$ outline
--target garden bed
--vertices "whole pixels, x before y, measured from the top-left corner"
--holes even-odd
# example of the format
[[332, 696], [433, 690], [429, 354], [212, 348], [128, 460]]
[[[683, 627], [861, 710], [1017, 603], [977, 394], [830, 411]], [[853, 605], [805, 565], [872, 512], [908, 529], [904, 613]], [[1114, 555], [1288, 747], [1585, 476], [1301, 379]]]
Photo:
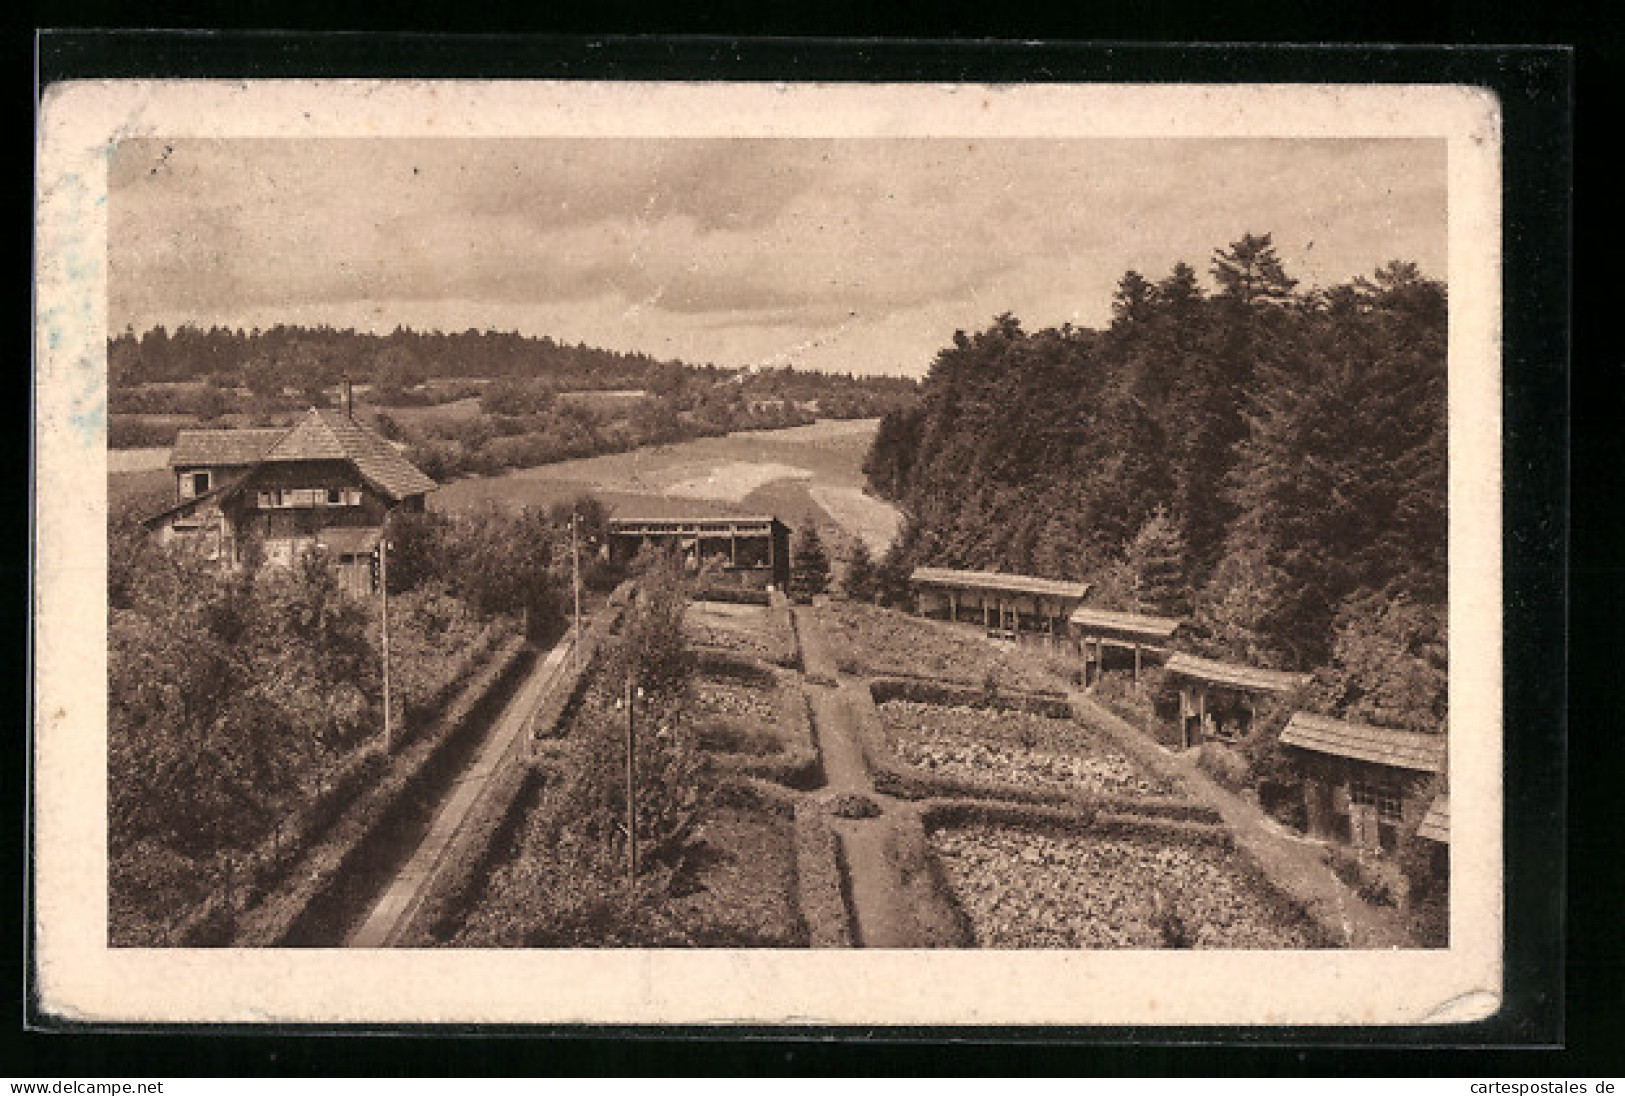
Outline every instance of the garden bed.
[[801, 790], [822, 784], [821, 768], [813, 739], [806, 699], [796, 676], [756, 662], [709, 655], [703, 658], [691, 689], [690, 715], [701, 745], [721, 770], [738, 775], [754, 777]]
[[1178, 834], [1163, 827], [1110, 826], [1088, 831], [1058, 826], [1043, 829], [975, 822], [938, 828], [930, 835], [934, 855], [979, 947], [1119, 949], [1149, 948], [1296, 949], [1327, 946], [1325, 937], [1304, 912], [1273, 888], [1256, 868], [1217, 834]]
[[[732, 785], [712, 803], [697, 842], [669, 892], [643, 893], [635, 910], [627, 907], [622, 875], [578, 875], [579, 865], [563, 860], [538, 836], [549, 828], [528, 817], [518, 825], [512, 855], [493, 867], [490, 880], [449, 941], [462, 947], [700, 947], [767, 948], [806, 947], [810, 936], [798, 904], [796, 823], [790, 799], [745, 785]], [[545, 798], [526, 804], [527, 816], [547, 811]]]
[[953, 778], [997, 781], [1020, 786], [1112, 795], [1160, 796], [1172, 793], [1172, 785], [1134, 762], [1094, 732], [1068, 719], [1058, 719], [1026, 712], [960, 705], [948, 706], [909, 700], [890, 700], [878, 705], [888, 742], [900, 760], [926, 773], [938, 773]]
[[750, 659], [772, 661], [780, 646], [774, 642], [774, 626], [770, 610], [765, 605], [699, 601], [693, 601], [685, 614], [684, 629], [692, 645], [702, 651], [719, 651]]
[[833, 651], [841, 652], [837, 661], [842, 672], [860, 676], [921, 677], [980, 689], [991, 679], [1001, 691], [1042, 692], [1059, 684], [1047, 667], [1044, 653], [987, 638], [979, 628], [928, 620], [859, 603], [831, 601], [819, 613]]

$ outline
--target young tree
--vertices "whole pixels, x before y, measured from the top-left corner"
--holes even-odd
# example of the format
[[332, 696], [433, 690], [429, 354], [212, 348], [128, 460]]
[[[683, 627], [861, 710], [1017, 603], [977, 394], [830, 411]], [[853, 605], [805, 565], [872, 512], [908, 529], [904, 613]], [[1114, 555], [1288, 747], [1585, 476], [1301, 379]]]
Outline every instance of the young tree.
[[1158, 615], [1177, 616], [1188, 612], [1190, 603], [1184, 540], [1177, 526], [1163, 507], [1158, 506], [1129, 544], [1124, 558], [1133, 577], [1137, 609]]
[[912, 604], [912, 592], [911, 585], [912, 565], [902, 537], [898, 537], [888, 548], [876, 570], [876, 594], [880, 604], [893, 608], [909, 608]]
[[829, 557], [820, 537], [817, 527], [813, 525], [808, 527], [800, 536], [793, 552], [790, 580], [790, 595], [800, 601], [810, 601], [812, 597], [826, 591], [829, 585], [830, 571]]
[[863, 602], [872, 602], [876, 594], [877, 575], [875, 563], [863, 541], [859, 538], [853, 546], [847, 566], [844, 584], [844, 591], [851, 600]]

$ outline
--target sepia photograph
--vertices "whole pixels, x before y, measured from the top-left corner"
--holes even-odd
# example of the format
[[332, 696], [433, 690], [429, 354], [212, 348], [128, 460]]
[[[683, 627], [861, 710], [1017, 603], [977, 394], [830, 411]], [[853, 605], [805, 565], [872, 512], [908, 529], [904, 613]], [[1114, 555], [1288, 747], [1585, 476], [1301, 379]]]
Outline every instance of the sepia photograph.
[[69, 86], [46, 106], [38, 386], [41, 557], [36, 741], [42, 981], [83, 1016], [191, 1020], [1425, 1023], [1489, 1015], [1499, 999], [1500, 836], [1497, 136], [1495, 102], [1464, 89], [771, 88], [409, 84], [164, 85]]

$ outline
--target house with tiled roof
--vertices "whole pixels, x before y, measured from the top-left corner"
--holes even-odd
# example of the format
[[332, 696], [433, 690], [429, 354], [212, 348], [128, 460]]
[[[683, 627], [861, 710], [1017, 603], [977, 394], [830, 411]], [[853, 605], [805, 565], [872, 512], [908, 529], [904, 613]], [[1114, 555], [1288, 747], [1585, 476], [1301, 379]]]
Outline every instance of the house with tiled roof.
[[1374, 726], [1301, 711], [1294, 714], [1280, 737], [1280, 743], [1294, 751], [1304, 776], [1303, 785], [1310, 833], [1374, 851], [1394, 848], [1402, 831], [1411, 828], [1436, 841], [1448, 842], [1448, 800], [1433, 795], [1435, 780], [1447, 770], [1447, 740], [1446, 735]]
[[256, 551], [272, 565], [288, 565], [305, 553], [321, 548], [335, 560], [344, 586], [360, 593], [372, 587], [372, 557], [388, 516], [395, 511], [421, 512], [436, 482], [413, 465], [392, 443], [352, 416], [348, 394], [343, 410], [312, 409], [291, 428], [226, 430], [182, 430], [168, 462], [176, 477], [176, 501], [145, 523], [163, 545], [185, 544], [227, 567], [242, 567]]

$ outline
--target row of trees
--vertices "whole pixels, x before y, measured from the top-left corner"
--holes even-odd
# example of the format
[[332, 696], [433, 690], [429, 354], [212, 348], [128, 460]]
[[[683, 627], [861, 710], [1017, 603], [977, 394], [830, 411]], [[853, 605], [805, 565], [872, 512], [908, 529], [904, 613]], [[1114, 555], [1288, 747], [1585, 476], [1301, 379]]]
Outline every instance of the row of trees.
[[900, 549], [909, 561], [1091, 580], [1107, 606], [1190, 616], [1192, 646], [1204, 653], [1287, 669], [1320, 669], [1319, 700], [1330, 711], [1389, 724], [1437, 731], [1443, 724], [1446, 560], [1446, 292], [1408, 263], [1389, 263], [1369, 278], [1307, 293], [1286, 272], [1268, 235], [1248, 235], [1212, 256], [1210, 289], [1182, 262], [1158, 282], [1130, 270], [1118, 283], [1109, 330], [1050, 329], [1029, 333], [1008, 313], [974, 336], [959, 332], [933, 363], [917, 407], [886, 416], [864, 467], [873, 490], [900, 503], [910, 517]]
[[[108, 376], [114, 412], [187, 412], [196, 401], [200, 410], [220, 413], [235, 409], [221, 393], [241, 387], [262, 400], [275, 400], [288, 390], [314, 396], [344, 378], [372, 385], [371, 402], [390, 406], [421, 405], [442, 396], [464, 394], [453, 382], [476, 378], [515, 380], [549, 391], [641, 390], [662, 398], [704, 399], [700, 394], [726, 385], [745, 403], [783, 402], [825, 417], [873, 417], [913, 399], [915, 384], [909, 379], [804, 371], [786, 367], [743, 370], [657, 359], [640, 352], [622, 352], [505, 332], [468, 330], [460, 333], [420, 332], [399, 326], [386, 336], [329, 327], [275, 326], [265, 331], [183, 326], [172, 332], [160, 325], [138, 335], [131, 328], [108, 340]], [[141, 393], [142, 385], [211, 381], [214, 394]], [[432, 392], [422, 386], [440, 381]]]

